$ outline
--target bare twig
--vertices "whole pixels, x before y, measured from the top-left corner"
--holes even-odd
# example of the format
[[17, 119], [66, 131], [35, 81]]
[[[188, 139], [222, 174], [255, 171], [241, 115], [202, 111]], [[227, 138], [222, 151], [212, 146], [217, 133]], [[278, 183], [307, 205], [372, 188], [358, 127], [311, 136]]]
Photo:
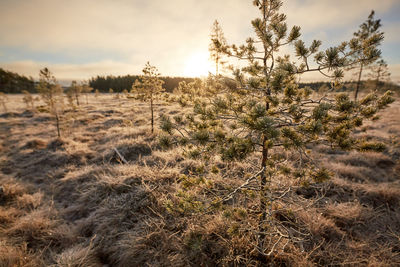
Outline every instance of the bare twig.
[[126, 164], [130, 164], [129, 163], [117, 149], [116, 147], [113, 147], [113, 149], [116, 153], [122, 162]]
[[250, 182], [257, 178], [265, 169], [265, 167], [258, 172], [254, 175], [246, 180], [243, 184], [238, 187], [228, 195], [224, 198], [223, 197], [222, 202], [224, 202], [228, 201], [233, 198], [236, 193], [247, 186]]

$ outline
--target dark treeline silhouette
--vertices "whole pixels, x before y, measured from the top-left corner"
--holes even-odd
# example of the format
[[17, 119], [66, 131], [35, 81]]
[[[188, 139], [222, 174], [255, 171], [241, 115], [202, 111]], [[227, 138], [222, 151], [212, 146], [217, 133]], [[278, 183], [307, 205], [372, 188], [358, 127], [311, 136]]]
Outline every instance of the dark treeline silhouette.
[[[102, 92], [109, 92], [109, 89], [112, 88], [114, 92], [122, 92], [125, 88], [129, 91], [131, 90], [132, 86], [136, 79], [140, 79], [139, 75], [127, 75], [123, 76], [99, 76], [89, 79], [89, 86]], [[194, 78], [176, 77], [171, 77], [160, 77], [160, 79], [164, 81], [163, 88], [168, 92], [172, 92], [174, 88], [178, 87], [179, 82], [184, 81], [188, 83], [194, 81]]]
[[[140, 79], [139, 75], [135, 75], [115, 76], [110, 75], [106, 76], [99, 76], [89, 79], [89, 86], [102, 92], [107, 92], [108, 94], [110, 88], [112, 88], [114, 92], [121, 92], [125, 89], [130, 91], [135, 80]], [[164, 81], [163, 88], [168, 92], [172, 92], [174, 88], [178, 87], [179, 82], [184, 81], [188, 83], [194, 81], [194, 78], [176, 77], [168, 77], [160, 77]], [[304, 87], [308, 86], [315, 91], [320, 91], [321, 88], [330, 88], [329, 82], [312, 82], [306, 83], [304, 82], [299, 84], [300, 87]], [[392, 90], [400, 93], [400, 86], [393, 83], [380, 82], [379, 89], [386, 90]], [[356, 82], [347, 81], [342, 84], [337, 91], [354, 91], [356, 87]], [[370, 87], [371, 81], [361, 81], [361, 87], [366, 89]]]
[[[12, 72], [4, 70], [0, 67], [0, 92], [9, 93], [21, 93], [25, 90], [31, 93], [38, 93], [35, 87], [36, 83], [32, 77], [28, 77]], [[96, 89], [102, 92], [108, 92], [111, 87], [114, 92], [121, 92], [125, 89], [130, 91], [135, 80], [140, 78], [139, 75], [135, 75], [115, 76], [109, 75], [107, 76], [99, 76], [91, 78], [89, 82], [90, 87], [94, 88], [93, 93]], [[374, 84], [371, 84], [371, 81], [361, 81], [361, 88], [369, 90], [375, 88], [379, 90], [391, 90], [400, 94], [400, 86], [394, 83], [380, 81], [378, 85]], [[168, 77], [160, 77], [164, 81], [163, 88], [168, 92], [172, 92], [174, 88], [178, 87], [179, 82], [184, 81], [188, 83], [194, 81], [194, 78], [176, 77]], [[323, 87], [328, 88], [330, 87], [328, 82], [317, 82], [303, 83], [305, 82], [299, 84], [300, 87], [308, 86], [315, 91], [320, 91]], [[356, 82], [343, 82], [342, 86], [338, 91], [354, 91], [356, 87]]]
[[19, 75], [19, 74], [4, 70], [0, 67], [0, 92], [9, 93], [21, 93], [25, 90], [32, 93], [36, 92], [35, 85], [33, 78], [28, 78], [24, 76]]

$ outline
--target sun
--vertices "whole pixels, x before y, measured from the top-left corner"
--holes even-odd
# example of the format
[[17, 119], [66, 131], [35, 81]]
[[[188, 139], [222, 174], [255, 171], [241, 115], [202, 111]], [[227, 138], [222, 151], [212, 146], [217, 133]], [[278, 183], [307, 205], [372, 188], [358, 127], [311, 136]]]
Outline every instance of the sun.
[[209, 72], [212, 72], [212, 68], [211, 63], [209, 60], [209, 56], [207, 52], [197, 52], [193, 54], [192, 54], [186, 59], [184, 67], [184, 72], [182, 73], [186, 76], [193, 77], [207, 76]]

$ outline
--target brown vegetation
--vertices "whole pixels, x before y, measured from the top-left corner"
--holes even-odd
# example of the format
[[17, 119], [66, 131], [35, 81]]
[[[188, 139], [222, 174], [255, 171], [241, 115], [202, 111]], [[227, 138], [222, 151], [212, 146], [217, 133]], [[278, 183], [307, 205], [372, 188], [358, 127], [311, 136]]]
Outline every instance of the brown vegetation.
[[[252, 211], [235, 207], [235, 197], [220, 212], [208, 213], [197, 200], [198, 193], [207, 196], [209, 187], [219, 188], [222, 194], [227, 195], [257, 169], [259, 159], [255, 156], [245, 161], [232, 163], [215, 162], [211, 172], [206, 172], [200, 162], [184, 158], [178, 148], [166, 151], [160, 148], [156, 134], [150, 134], [148, 106], [130, 99], [113, 99], [100, 95], [74, 111], [68, 111], [72, 118], [65, 127], [63, 139], [54, 139], [55, 123], [47, 113], [36, 112], [27, 116], [23, 108], [22, 96], [10, 96], [9, 112], [0, 115], [0, 266], [207, 266], [258, 265], [260, 261], [252, 250], [251, 225], [257, 222], [250, 222], [246, 214]], [[398, 101], [380, 115], [382, 119], [365, 126], [365, 131], [358, 132], [359, 138], [374, 138], [386, 144], [385, 152], [339, 152], [328, 147], [318, 146], [312, 149], [320, 163], [336, 174], [330, 181], [320, 184], [302, 185], [292, 180], [281, 180], [274, 183], [291, 185], [291, 191], [275, 193], [283, 196], [273, 204], [273, 217], [283, 225], [292, 225], [291, 239], [278, 245], [269, 263], [281, 266], [324, 266], [328, 265], [395, 266], [400, 264], [400, 124], [398, 118], [400, 105]], [[185, 113], [184, 109], [163, 103], [155, 107], [155, 118], [162, 114]], [[202, 179], [195, 179], [193, 174], [205, 173]], [[125, 158], [128, 164], [123, 163], [114, 148]]]

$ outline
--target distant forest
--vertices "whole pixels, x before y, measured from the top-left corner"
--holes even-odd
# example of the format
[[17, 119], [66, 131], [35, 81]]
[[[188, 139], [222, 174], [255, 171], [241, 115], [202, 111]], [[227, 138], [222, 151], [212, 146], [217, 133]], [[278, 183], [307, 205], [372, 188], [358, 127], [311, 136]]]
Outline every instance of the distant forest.
[[[21, 93], [25, 90], [36, 94], [35, 82], [32, 77], [28, 77], [4, 70], [0, 68], [0, 92], [9, 93]], [[130, 90], [135, 80], [140, 78], [137, 75], [114, 76], [110, 75], [108, 76], [98, 76], [94, 77], [89, 80], [89, 86], [102, 92], [108, 92], [111, 87], [114, 92], [121, 92], [125, 89]], [[176, 77], [162, 77], [164, 84], [163, 86], [167, 92], [171, 92], [178, 86], [179, 82], [184, 81], [188, 83], [194, 81], [194, 78]], [[313, 82], [311, 83], [300, 83], [299, 86], [302, 87], [309, 86], [313, 91], [318, 91], [324, 88], [329, 89], [329, 82]], [[386, 83], [380, 82], [378, 85], [378, 89], [385, 90], [391, 90], [400, 94], [400, 86], [393, 83]], [[339, 90], [340, 91], [353, 91], [355, 87], [355, 82], [344, 82]], [[377, 85], [370, 81], [362, 81], [362, 88], [371, 89]]]
[[29, 77], [19, 75], [19, 74], [4, 70], [0, 68], [0, 92], [9, 93], [22, 93], [22, 91], [26, 90], [32, 93], [35, 93], [36, 91], [35, 87], [35, 83], [32, 77], [28, 78]]
[[[122, 92], [125, 88], [129, 91], [131, 90], [132, 86], [136, 79], [140, 79], [139, 75], [128, 75], [124, 76], [98, 76], [89, 80], [89, 86], [102, 92], [108, 92], [111, 87], [114, 92]], [[194, 81], [194, 78], [176, 77], [160, 77], [164, 81], [163, 88], [168, 92], [172, 92], [174, 88], [178, 87], [179, 82], [184, 81], [188, 83]]]

